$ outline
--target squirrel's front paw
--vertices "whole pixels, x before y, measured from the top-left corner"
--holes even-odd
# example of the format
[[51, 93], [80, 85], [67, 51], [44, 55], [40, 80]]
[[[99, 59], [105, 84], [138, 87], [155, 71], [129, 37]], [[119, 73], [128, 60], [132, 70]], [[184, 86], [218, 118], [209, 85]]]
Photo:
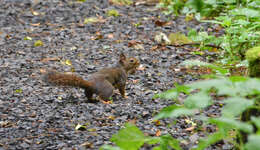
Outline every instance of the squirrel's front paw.
[[129, 94], [125, 93], [125, 96], [124, 94], [123, 98], [128, 99], [130, 97], [126, 96]]

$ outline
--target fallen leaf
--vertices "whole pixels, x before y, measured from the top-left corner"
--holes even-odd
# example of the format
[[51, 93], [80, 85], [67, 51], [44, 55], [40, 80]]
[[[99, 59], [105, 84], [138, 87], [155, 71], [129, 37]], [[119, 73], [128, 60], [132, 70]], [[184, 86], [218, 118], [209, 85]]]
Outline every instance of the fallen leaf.
[[49, 58], [44, 58], [40, 61], [42, 62], [55, 61], [59, 61], [61, 59], [57, 57], [51, 57]]
[[114, 102], [112, 101], [106, 101], [102, 100], [100, 101], [104, 104], [112, 104]]
[[128, 47], [132, 47], [136, 45], [142, 43], [135, 40], [132, 40], [128, 42]]
[[36, 47], [43, 46], [43, 42], [40, 40], [38, 40], [34, 42], [34, 46]]
[[157, 136], [157, 137], [161, 135], [161, 131], [159, 130], [157, 130], [155, 136]]
[[142, 44], [136, 44], [138, 45], [134, 45], [133, 48], [137, 50], [145, 50]]
[[120, 15], [118, 11], [114, 9], [109, 10], [107, 12], [107, 16], [112, 16], [116, 17]]
[[154, 22], [156, 26], [163, 26], [167, 24], [168, 23], [163, 21], [157, 20]]
[[94, 17], [85, 18], [84, 23], [85, 24], [97, 23], [101, 23], [105, 22], [105, 19], [102, 18], [102, 16], [98, 17], [100, 18]]
[[33, 26], [40, 26], [40, 23], [33, 23], [35, 24], [30, 24]]
[[196, 126], [192, 126], [190, 127], [185, 129], [185, 131], [193, 131], [195, 127]]
[[115, 117], [113, 116], [108, 116], [108, 119], [113, 120], [115, 120]]
[[78, 124], [77, 124], [75, 128], [75, 130], [86, 130], [86, 126]]
[[114, 38], [114, 36], [111, 32], [111, 34], [109, 34], [108, 33], [107, 38], [112, 39]]
[[24, 40], [32, 40], [32, 38], [28, 36], [24, 37]]
[[168, 44], [172, 43], [171, 42], [167, 36], [167, 35], [161, 32], [160, 32], [156, 34], [154, 38], [154, 39], [157, 43], [164, 44], [162, 43]]
[[139, 82], [139, 80], [133, 80], [131, 81], [135, 84]]
[[32, 15], [37, 16], [40, 14], [36, 11], [34, 11], [31, 7], [31, 11]]
[[158, 49], [158, 45], [154, 46], [150, 49], [150, 50], [154, 51]]
[[155, 120], [153, 121], [157, 127], [158, 126], [161, 124], [159, 120]]
[[83, 147], [88, 148], [93, 148], [93, 143], [91, 143], [87, 141], [85, 142], [79, 146]]
[[133, 3], [133, 1], [131, 0], [109, 0], [110, 5], [111, 4], [120, 5], [132, 5]]
[[65, 64], [71, 66], [72, 64], [73, 63], [69, 60], [67, 60], [66, 59]]

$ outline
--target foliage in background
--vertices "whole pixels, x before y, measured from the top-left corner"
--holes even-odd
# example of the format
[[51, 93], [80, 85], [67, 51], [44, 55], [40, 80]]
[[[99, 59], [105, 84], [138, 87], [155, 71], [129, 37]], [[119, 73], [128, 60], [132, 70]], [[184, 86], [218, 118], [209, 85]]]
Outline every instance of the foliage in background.
[[224, 34], [216, 35], [217, 30], [212, 33], [208, 33], [202, 30], [198, 32], [194, 30], [190, 30], [189, 37], [195, 42], [200, 42], [202, 48], [205, 48], [207, 44], [214, 44], [221, 47], [224, 51], [222, 57], [232, 60], [239, 60], [244, 59], [245, 50], [260, 44], [260, 1], [250, 0], [161, 0], [158, 7], [166, 8], [166, 14], [173, 14], [177, 16], [181, 14], [186, 14], [187, 17], [194, 16], [198, 20], [202, 22], [206, 22], [210, 23], [217, 24], [224, 30]]

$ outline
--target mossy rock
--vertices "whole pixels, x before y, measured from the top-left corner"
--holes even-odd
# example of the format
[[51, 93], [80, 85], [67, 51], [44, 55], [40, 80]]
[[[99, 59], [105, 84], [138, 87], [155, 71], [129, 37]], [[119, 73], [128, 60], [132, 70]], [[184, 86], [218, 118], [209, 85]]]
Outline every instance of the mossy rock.
[[246, 54], [246, 58], [249, 62], [256, 61], [258, 59], [260, 59], [260, 46], [256, 46], [258, 47], [254, 47], [248, 50], [247, 50]]
[[246, 54], [246, 59], [248, 60], [249, 64], [249, 76], [252, 77], [260, 77], [260, 46], [258, 46], [253, 48], [252, 48], [247, 51]]

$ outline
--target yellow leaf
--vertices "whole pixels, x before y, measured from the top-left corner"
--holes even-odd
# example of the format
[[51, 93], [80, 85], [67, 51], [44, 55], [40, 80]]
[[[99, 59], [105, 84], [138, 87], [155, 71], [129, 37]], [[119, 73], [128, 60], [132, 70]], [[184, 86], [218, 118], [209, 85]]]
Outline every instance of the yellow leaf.
[[86, 128], [86, 126], [78, 124], [77, 124], [75, 128], [75, 130], [85, 130]]
[[194, 17], [194, 14], [186, 14], [185, 21], [187, 22], [191, 21]]
[[110, 10], [108, 10], [107, 13], [108, 16], [112, 16], [116, 17], [120, 15], [118, 11], [114, 9]]
[[34, 42], [34, 46], [36, 47], [43, 46], [43, 42], [40, 40], [38, 40]]
[[113, 116], [109, 116], [108, 119], [115, 120], [115, 117]]
[[16, 88], [15, 93], [22, 93], [22, 89], [17, 89]]
[[84, 20], [84, 24], [96, 23], [99, 22], [99, 19], [95, 17], [89, 17], [91, 18], [87, 18]]
[[70, 60], [66, 60], [65, 63], [67, 65], [71, 66], [72, 64]]
[[34, 16], [38, 16], [40, 14], [38, 12], [34, 11], [32, 11], [32, 13]]
[[24, 40], [32, 40], [32, 38], [28, 36], [24, 37]]

